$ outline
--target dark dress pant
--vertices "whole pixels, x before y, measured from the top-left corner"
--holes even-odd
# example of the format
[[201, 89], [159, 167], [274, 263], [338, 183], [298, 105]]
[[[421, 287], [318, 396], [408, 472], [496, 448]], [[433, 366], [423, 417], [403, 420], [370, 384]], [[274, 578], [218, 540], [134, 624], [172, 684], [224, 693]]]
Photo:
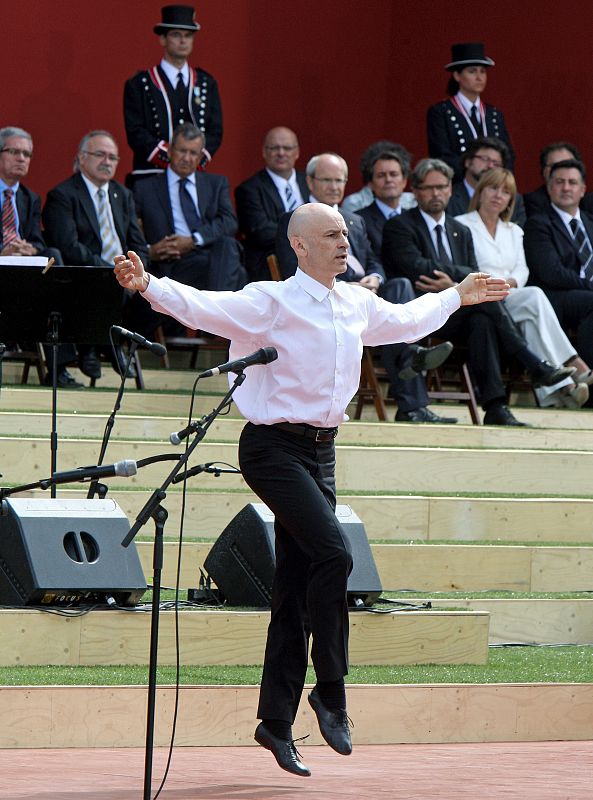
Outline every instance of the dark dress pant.
[[338, 680], [348, 673], [348, 631], [347, 580], [352, 567], [352, 555], [349, 541], [335, 514], [335, 450], [333, 441], [322, 443], [270, 426], [247, 423], [241, 435], [239, 446], [239, 462], [244, 479], [275, 515], [276, 567], [272, 590], [271, 615], [267, 638], [258, 710], [258, 718], [294, 722], [306, 677], [309, 636], [312, 640], [311, 656], [317, 679], [323, 681]]
[[544, 290], [555, 311], [561, 326], [567, 332], [576, 332], [575, 346], [578, 353], [589, 366], [593, 366], [593, 291], [585, 289], [571, 289], [567, 290]]

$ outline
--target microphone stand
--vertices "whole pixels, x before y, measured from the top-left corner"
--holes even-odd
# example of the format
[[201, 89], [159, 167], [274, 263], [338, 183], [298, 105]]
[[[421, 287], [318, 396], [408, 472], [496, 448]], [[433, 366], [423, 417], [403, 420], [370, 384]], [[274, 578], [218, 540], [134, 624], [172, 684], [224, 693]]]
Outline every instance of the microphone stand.
[[[115, 422], [115, 417], [120, 408], [126, 381], [129, 369], [138, 346], [139, 345], [132, 339], [129, 349], [129, 353], [116, 398], [113, 409], [108, 419], [104, 432], [98, 460], [97, 466], [101, 466], [103, 462], [112, 430]], [[97, 480], [93, 480], [90, 484], [87, 495], [87, 499], [93, 499], [97, 492], [102, 499], [107, 495], [107, 488]]]
[[236, 376], [233, 384], [217, 407], [199, 421], [191, 424], [192, 431], [195, 435], [193, 440], [186, 449], [160, 487], [156, 489], [138, 515], [134, 524], [122, 542], [122, 547], [128, 547], [142, 527], [152, 517], [155, 527], [155, 536], [153, 556], [153, 591], [151, 613], [151, 628], [149, 666], [145, 758], [143, 800], [151, 800], [152, 774], [154, 739], [154, 728], [156, 701], [156, 685], [158, 658], [159, 612], [161, 589], [161, 578], [163, 562], [163, 549], [164, 527], [168, 514], [162, 503], [166, 496], [166, 490], [174, 482], [177, 475], [185, 468], [192, 453], [205, 436], [208, 429], [224, 408], [230, 404], [234, 390], [244, 382], [245, 375], [242, 369]]

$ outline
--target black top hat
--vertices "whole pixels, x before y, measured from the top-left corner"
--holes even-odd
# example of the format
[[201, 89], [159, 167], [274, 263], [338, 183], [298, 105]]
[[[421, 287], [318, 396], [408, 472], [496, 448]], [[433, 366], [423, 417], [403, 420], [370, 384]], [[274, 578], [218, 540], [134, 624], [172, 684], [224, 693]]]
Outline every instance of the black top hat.
[[195, 10], [193, 7], [184, 5], [168, 5], [161, 8], [162, 22], [152, 28], [156, 34], [163, 35], [172, 30], [188, 30], [194, 32], [200, 29], [201, 26], [195, 21]]
[[467, 66], [474, 65], [492, 66], [496, 63], [490, 58], [485, 56], [483, 43], [460, 43], [451, 46], [451, 53], [452, 61], [444, 66], [447, 71], [457, 71]]

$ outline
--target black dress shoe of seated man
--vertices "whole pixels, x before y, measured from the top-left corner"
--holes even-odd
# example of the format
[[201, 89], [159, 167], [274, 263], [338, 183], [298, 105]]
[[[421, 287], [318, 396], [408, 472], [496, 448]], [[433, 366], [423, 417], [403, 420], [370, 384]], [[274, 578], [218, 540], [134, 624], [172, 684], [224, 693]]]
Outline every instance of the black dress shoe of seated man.
[[328, 709], [322, 702], [316, 688], [308, 695], [308, 701], [316, 714], [321, 734], [329, 746], [341, 755], [350, 755], [352, 751], [352, 745], [350, 733], [348, 716], [345, 709]]
[[443, 417], [439, 416], [426, 407], [422, 407], [409, 411], [397, 411], [395, 417], [395, 422], [430, 423], [453, 424], [458, 422], [457, 418], [449, 417]]
[[254, 738], [256, 742], [273, 754], [279, 766], [286, 771], [299, 776], [310, 776], [311, 772], [300, 760], [294, 741], [282, 739], [271, 733], [263, 722], [260, 722], [255, 731]]
[[555, 366], [546, 361], [542, 361], [538, 367], [528, 371], [531, 382], [534, 388], [545, 386], [551, 386], [572, 376], [576, 371], [576, 367], [562, 366]]
[[99, 379], [101, 376], [101, 364], [94, 349], [95, 348], [89, 348], [79, 359], [79, 369], [83, 374], [92, 379]]
[[485, 412], [484, 421], [484, 425], [497, 425], [521, 427], [529, 427], [527, 423], [521, 422], [516, 419], [508, 407], [508, 406], [502, 404], [500, 405], [496, 405], [490, 408]]
[[411, 361], [397, 375], [403, 380], [411, 380], [424, 371], [437, 368], [446, 360], [453, 350], [453, 344], [447, 341], [439, 344], [433, 347], [427, 348], [420, 346], [412, 346], [413, 355]]

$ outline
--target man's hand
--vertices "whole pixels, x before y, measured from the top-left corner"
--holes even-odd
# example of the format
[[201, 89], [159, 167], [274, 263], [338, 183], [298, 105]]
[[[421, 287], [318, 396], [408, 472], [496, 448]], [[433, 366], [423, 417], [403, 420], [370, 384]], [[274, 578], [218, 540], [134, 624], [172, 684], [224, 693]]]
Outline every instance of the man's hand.
[[37, 255], [38, 251], [37, 248], [25, 240], [18, 238], [13, 239], [4, 247], [0, 253], [0, 255], [5, 256], [15, 255], [18, 256], [32, 256]]
[[174, 240], [177, 237], [170, 235], [151, 245], [150, 246], [150, 257], [151, 261], [159, 261], [176, 260], [180, 258], [181, 254]]
[[380, 280], [377, 276], [373, 275], [367, 275], [362, 278], [357, 282], [352, 282], [370, 290], [376, 294], [380, 286]]
[[181, 255], [185, 255], [195, 249], [194, 239], [190, 236], [173, 235], [168, 237], [171, 244]]
[[484, 302], [493, 302], [503, 300], [508, 296], [510, 289], [509, 285], [503, 278], [493, 278], [487, 273], [470, 273], [464, 280], [455, 287], [460, 296], [462, 306], [477, 304]]
[[439, 292], [454, 285], [454, 282], [448, 274], [442, 271], [434, 269], [433, 274], [433, 278], [423, 275], [415, 282], [415, 288], [420, 292]]
[[137, 254], [132, 251], [128, 251], [127, 256], [121, 255], [116, 256], [114, 260], [115, 268], [115, 277], [123, 288], [143, 292], [147, 288], [150, 279], [148, 274], [145, 270], [141, 260]]

